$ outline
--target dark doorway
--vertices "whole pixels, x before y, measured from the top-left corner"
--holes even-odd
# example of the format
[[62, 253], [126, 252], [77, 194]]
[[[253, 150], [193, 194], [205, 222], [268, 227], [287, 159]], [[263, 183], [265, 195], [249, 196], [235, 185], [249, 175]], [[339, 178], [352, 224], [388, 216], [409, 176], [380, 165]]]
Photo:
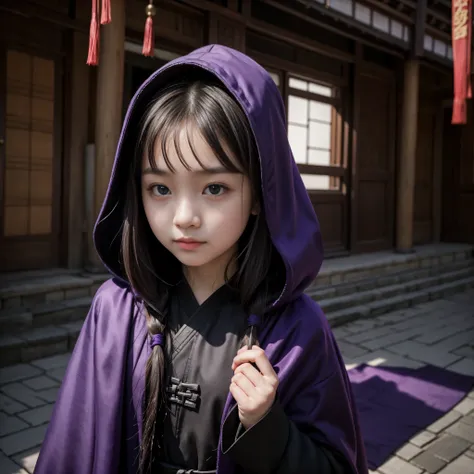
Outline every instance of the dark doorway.
[[150, 75], [166, 63], [166, 61], [155, 58], [149, 58], [135, 53], [127, 52], [125, 56], [125, 75], [124, 80], [123, 115], [125, 115], [130, 102], [137, 90]]

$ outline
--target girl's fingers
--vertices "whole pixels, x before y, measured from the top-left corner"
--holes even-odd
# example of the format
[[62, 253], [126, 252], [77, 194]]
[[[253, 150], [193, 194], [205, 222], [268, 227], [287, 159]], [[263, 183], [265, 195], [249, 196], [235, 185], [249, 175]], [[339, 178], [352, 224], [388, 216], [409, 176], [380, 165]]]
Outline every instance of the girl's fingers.
[[246, 363], [255, 363], [262, 374], [269, 377], [276, 376], [272, 366], [269, 361], [263, 350], [257, 346], [253, 346], [252, 350], [248, 350], [237, 354], [237, 355], [234, 359], [232, 367], [234, 371], [239, 365]]
[[242, 373], [236, 373], [238, 374], [234, 375], [231, 381], [241, 389], [247, 396], [247, 397], [251, 397], [255, 394], [256, 388], [254, 384]]
[[231, 383], [229, 390], [235, 400], [239, 406], [243, 405], [247, 402], [248, 398], [244, 391], [236, 384], [235, 383]]
[[242, 373], [257, 387], [258, 385], [259, 384], [263, 382], [263, 377], [261, 373], [251, 365], [247, 363], [238, 366], [235, 371], [235, 374]]

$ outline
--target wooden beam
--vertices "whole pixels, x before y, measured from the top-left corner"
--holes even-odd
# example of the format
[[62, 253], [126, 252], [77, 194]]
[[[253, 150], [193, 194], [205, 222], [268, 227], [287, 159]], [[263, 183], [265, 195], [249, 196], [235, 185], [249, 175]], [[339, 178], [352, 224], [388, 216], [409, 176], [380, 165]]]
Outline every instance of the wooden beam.
[[[97, 217], [101, 208], [108, 186], [121, 129], [124, 67], [125, 27], [126, 20], [125, 5], [125, 0], [111, 0], [111, 6], [114, 20], [101, 31], [101, 38], [97, 84], [97, 104], [95, 122], [95, 212]], [[101, 265], [97, 259], [97, 267], [101, 269]]]
[[413, 251], [413, 219], [415, 178], [416, 162], [416, 153], [418, 126], [419, 90], [419, 59], [409, 59], [405, 61], [403, 96], [403, 102], [401, 128], [401, 142], [398, 171], [397, 194], [396, 233], [396, 248], [398, 252], [407, 253]]
[[423, 56], [424, 52], [424, 44], [425, 26], [427, 14], [427, 0], [418, 0], [416, 11], [416, 19], [414, 29], [412, 49], [412, 53], [413, 57], [419, 57]]

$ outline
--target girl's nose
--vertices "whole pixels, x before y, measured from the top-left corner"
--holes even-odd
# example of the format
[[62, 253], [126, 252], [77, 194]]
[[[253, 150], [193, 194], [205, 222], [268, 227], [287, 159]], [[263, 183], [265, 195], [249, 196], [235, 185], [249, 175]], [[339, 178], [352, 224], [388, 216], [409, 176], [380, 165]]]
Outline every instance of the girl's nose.
[[182, 199], [177, 207], [173, 222], [175, 226], [183, 228], [194, 227], [200, 227], [200, 218], [195, 207], [189, 199]]

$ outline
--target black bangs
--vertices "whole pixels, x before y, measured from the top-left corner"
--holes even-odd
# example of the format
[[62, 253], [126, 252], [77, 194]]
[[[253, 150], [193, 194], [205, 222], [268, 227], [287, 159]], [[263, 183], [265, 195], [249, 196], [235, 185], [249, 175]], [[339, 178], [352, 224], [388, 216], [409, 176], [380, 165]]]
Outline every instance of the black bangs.
[[[193, 88], [189, 88], [187, 99], [180, 93], [181, 106], [177, 105], [178, 97], [174, 97], [178, 91], [170, 91], [168, 96], [161, 96], [149, 107], [142, 125], [137, 158], [145, 154], [152, 169], [157, 169], [157, 143], [160, 148], [159, 153], [170, 171], [176, 171], [170, 160], [170, 150], [174, 150], [184, 168], [190, 171], [191, 167], [182, 150], [183, 134], [186, 134], [186, 143], [194, 158], [202, 168], [207, 169], [198, 154], [194, 143], [196, 131], [207, 143], [222, 166], [231, 172], [246, 174], [252, 137], [247, 137], [243, 142], [238, 140], [234, 128], [245, 130], [246, 118], [243, 111], [239, 114], [230, 112], [228, 102], [232, 100], [224, 90], [206, 87], [205, 84], [195, 83]], [[246, 163], [241, 163], [236, 157], [247, 157]], [[199, 89], [200, 101], [194, 100], [196, 95]], [[228, 124], [232, 124], [232, 129], [228, 128]]]

